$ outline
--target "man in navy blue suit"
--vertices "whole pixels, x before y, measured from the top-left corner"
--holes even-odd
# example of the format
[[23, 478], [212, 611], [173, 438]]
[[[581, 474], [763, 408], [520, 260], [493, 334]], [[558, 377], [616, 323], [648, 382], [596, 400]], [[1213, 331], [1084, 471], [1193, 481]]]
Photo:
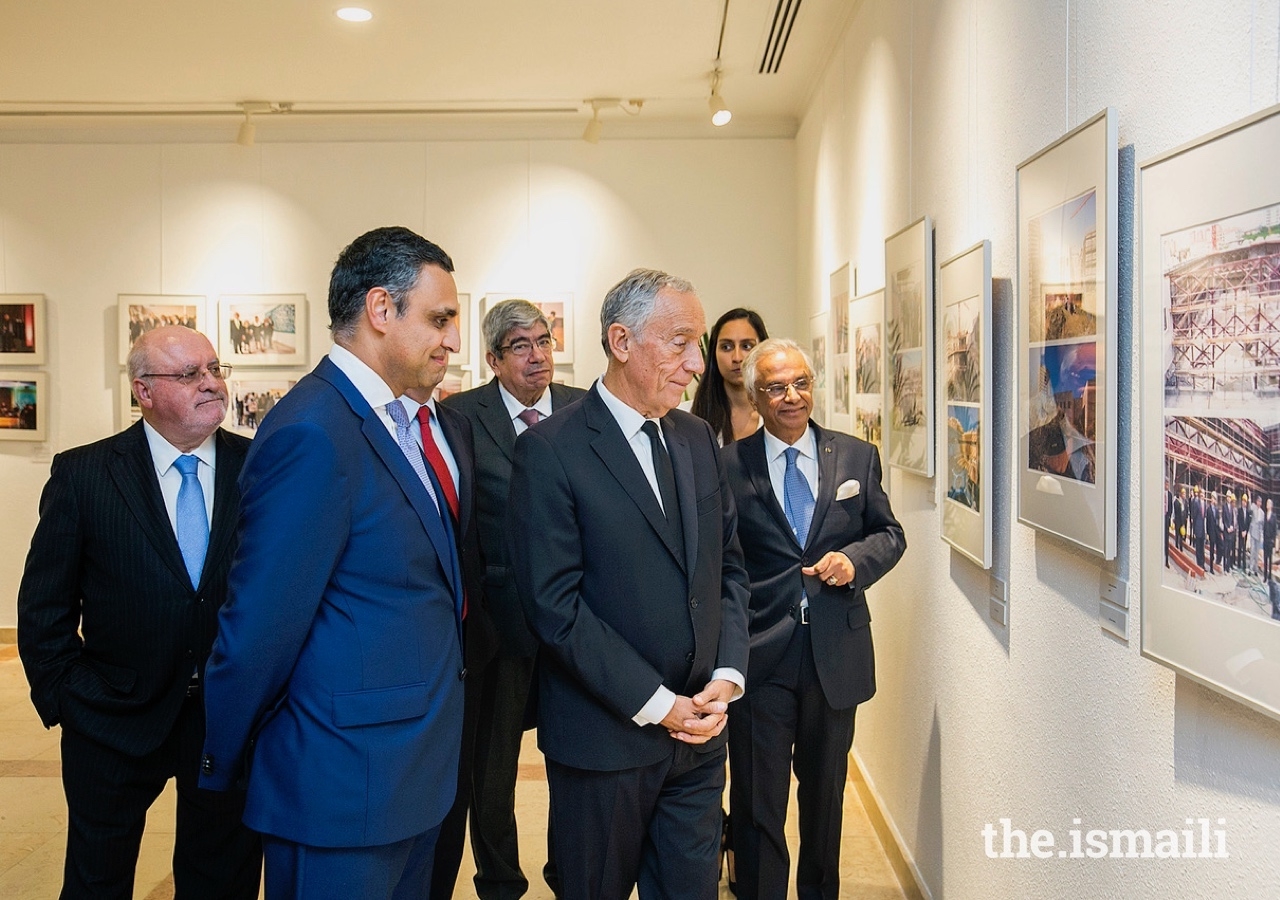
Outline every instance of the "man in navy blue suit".
[[458, 305], [450, 258], [439, 247], [404, 228], [381, 228], [363, 235], [341, 252], [330, 281], [329, 308], [334, 345], [325, 359], [275, 406], [259, 429], [242, 472], [240, 540], [205, 682], [207, 731], [200, 784], [215, 790], [247, 785], [245, 822], [264, 835], [267, 898], [426, 898], [436, 838], [455, 795], [463, 708], [461, 628], [463, 589], [457, 545], [445, 494], [413, 436], [417, 427], [397, 398], [411, 389], [434, 387], [459, 346]]

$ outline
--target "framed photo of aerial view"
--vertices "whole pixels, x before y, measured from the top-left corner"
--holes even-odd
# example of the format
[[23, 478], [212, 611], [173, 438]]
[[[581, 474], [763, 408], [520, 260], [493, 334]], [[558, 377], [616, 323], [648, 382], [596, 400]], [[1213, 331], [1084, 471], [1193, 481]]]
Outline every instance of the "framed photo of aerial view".
[[1140, 165], [1141, 425], [1142, 654], [1270, 716], [1280, 718], [1280, 573], [1276, 551], [1280, 480], [1280, 356], [1280, 171], [1273, 162], [1280, 142], [1280, 106], [1276, 106]]
[[0, 294], [0, 365], [43, 365], [46, 361], [47, 335], [47, 324], [45, 314], [45, 297], [40, 294]]
[[884, 291], [880, 290], [854, 298], [849, 305], [849, 327], [852, 364], [851, 402], [852, 434], [875, 445], [880, 450], [882, 459], [885, 453], [883, 423], [885, 374], [884, 349]]
[[992, 339], [991, 242], [984, 241], [940, 264], [938, 280], [939, 330], [939, 369], [937, 389], [941, 398], [942, 434], [938, 437], [940, 478], [937, 485], [942, 538], [955, 549], [985, 569], [991, 568], [992, 536], [992, 454], [991, 415], [992, 411], [991, 356]]
[[282, 294], [278, 295], [223, 295], [219, 301], [219, 360], [225, 364], [257, 367], [276, 366], [302, 366], [307, 364], [307, 299], [303, 294]]
[[1021, 164], [1017, 170], [1019, 302], [1017, 336], [1019, 458], [1017, 468], [1019, 521], [1072, 542], [1110, 560], [1116, 553], [1117, 360], [1116, 355], [1117, 223], [1117, 129], [1115, 114], [1108, 108]]
[[47, 439], [47, 415], [51, 405], [48, 398], [48, 375], [42, 372], [10, 371], [0, 371], [0, 440], [40, 442]]
[[934, 476], [934, 301], [933, 226], [930, 218], [925, 216], [888, 238], [885, 243], [885, 324], [887, 385], [888, 389], [886, 417], [889, 425], [889, 462], [894, 466], [928, 477]]
[[126, 366], [130, 350], [139, 337], [156, 328], [168, 325], [181, 325], [211, 335], [206, 326], [206, 300], [205, 296], [183, 295], [118, 294], [118, 363]]

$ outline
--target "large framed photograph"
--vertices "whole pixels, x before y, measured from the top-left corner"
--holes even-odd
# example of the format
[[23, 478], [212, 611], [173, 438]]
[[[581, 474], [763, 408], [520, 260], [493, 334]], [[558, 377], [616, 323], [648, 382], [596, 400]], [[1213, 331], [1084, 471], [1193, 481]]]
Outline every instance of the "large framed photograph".
[[489, 292], [482, 298], [480, 311], [481, 323], [485, 314], [497, 303], [509, 299], [525, 299], [537, 306], [547, 318], [551, 336], [554, 341], [554, 361], [556, 365], [567, 365], [573, 363], [575, 346], [574, 338], [573, 301], [573, 293], [499, 293]]
[[168, 325], [182, 325], [209, 335], [206, 325], [206, 300], [205, 296], [118, 294], [118, 363], [126, 366], [130, 350], [139, 337], [156, 328]]
[[849, 302], [853, 293], [851, 267], [846, 263], [829, 275], [829, 326], [830, 368], [828, 380], [830, 403], [829, 428], [847, 433], [852, 429], [851, 376], [851, 357], [849, 345]]
[[251, 373], [242, 375], [234, 374], [227, 382], [228, 398], [228, 410], [222, 427], [252, 439], [267, 414], [282, 397], [292, 389], [301, 376], [289, 373]]
[[883, 414], [885, 390], [884, 315], [884, 291], [880, 290], [854, 298], [849, 305], [849, 329], [852, 360], [852, 427], [850, 433], [877, 446], [883, 459], [885, 451], [883, 425]]
[[942, 539], [984, 569], [991, 568], [992, 538], [992, 443], [991, 426], [992, 403], [991, 364], [992, 330], [991, 250], [989, 241], [984, 241], [940, 264], [938, 282], [940, 367], [937, 387], [943, 403], [943, 435], [938, 437], [942, 475], [938, 487]]
[[141, 408], [132, 391], [131, 380], [127, 371], [122, 371], [119, 376], [120, 380], [118, 410], [118, 428], [122, 430], [128, 427], [141, 418]]
[[7, 371], [0, 372], [0, 440], [40, 442], [47, 439], [48, 383], [48, 374], [43, 372]]
[[1280, 105], [1140, 165], [1141, 416], [1142, 654], [1272, 717], [1280, 718], [1280, 592], [1275, 553], [1280, 496], [1280, 324], [1280, 172], [1274, 163], [1280, 143]]
[[812, 415], [815, 421], [824, 426], [830, 421], [828, 382], [829, 333], [828, 328], [830, 315], [826, 311], [810, 316], [810, 334], [809, 351], [815, 374], [813, 396], [814, 405]]
[[1019, 458], [1018, 465], [1018, 521], [1066, 539], [1111, 560], [1116, 552], [1117, 367], [1116, 363], [1117, 199], [1117, 139], [1115, 114], [1108, 108], [1020, 165], [1017, 170], [1019, 314], [1017, 364]]
[[307, 328], [308, 314], [306, 296], [298, 293], [277, 295], [223, 295], [219, 301], [219, 358], [222, 363], [257, 367], [274, 366], [298, 366], [307, 364]]
[[885, 243], [886, 309], [886, 362], [889, 384], [889, 462], [894, 466], [928, 477], [934, 476], [934, 305], [933, 226], [929, 217], [925, 216], [888, 238]]
[[0, 365], [41, 365], [46, 362], [47, 342], [47, 326], [45, 314], [45, 297], [39, 294], [0, 294]]

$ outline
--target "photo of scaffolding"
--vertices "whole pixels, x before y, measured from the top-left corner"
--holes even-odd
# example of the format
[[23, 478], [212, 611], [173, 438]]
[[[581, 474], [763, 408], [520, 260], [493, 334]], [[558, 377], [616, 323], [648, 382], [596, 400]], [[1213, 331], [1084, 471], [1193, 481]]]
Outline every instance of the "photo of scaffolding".
[[1271, 205], [1161, 236], [1161, 265], [1164, 306], [1164, 406], [1165, 545], [1163, 582], [1167, 586], [1199, 595], [1280, 624], [1280, 591], [1274, 566], [1278, 519], [1274, 507], [1280, 499], [1280, 205]]

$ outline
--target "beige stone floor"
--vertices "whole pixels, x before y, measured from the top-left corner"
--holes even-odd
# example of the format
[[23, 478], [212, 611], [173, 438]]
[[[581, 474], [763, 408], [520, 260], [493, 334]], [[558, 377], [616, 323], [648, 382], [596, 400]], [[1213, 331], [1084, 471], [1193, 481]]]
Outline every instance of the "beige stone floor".
[[[58, 731], [45, 731], [28, 700], [27, 687], [13, 644], [0, 644], [0, 897], [10, 900], [47, 900], [58, 896], [65, 840], [66, 812], [59, 777]], [[898, 900], [904, 896], [855, 791], [846, 789], [842, 869], [842, 895], [867, 900]], [[521, 827], [522, 860], [532, 883], [528, 900], [548, 900], [552, 896], [539, 876], [544, 849], [547, 788], [540, 755], [530, 739], [524, 745], [517, 795], [517, 814]], [[173, 897], [169, 863], [173, 839], [174, 799], [171, 785], [152, 809], [139, 860], [135, 900], [160, 900]], [[470, 878], [475, 872], [467, 852], [455, 896], [461, 900], [476, 898]], [[794, 859], [796, 834], [793, 802], [789, 835]], [[721, 898], [733, 897], [722, 882]]]

